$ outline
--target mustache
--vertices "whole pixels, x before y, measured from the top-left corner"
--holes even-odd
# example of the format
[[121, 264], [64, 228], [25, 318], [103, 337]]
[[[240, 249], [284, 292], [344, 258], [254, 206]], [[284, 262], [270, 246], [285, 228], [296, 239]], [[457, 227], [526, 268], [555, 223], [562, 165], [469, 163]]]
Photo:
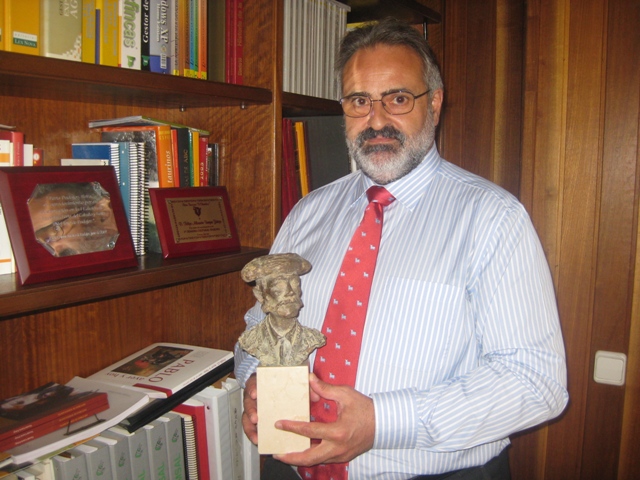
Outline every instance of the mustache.
[[403, 133], [392, 126], [388, 125], [379, 130], [376, 130], [370, 127], [361, 132], [357, 137], [357, 143], [358, 147], [362, 147], [366, 141], [377, 137], [381, 137], [385, 138], [394, 139], [398, 141], [402, 147], [407, 137]]

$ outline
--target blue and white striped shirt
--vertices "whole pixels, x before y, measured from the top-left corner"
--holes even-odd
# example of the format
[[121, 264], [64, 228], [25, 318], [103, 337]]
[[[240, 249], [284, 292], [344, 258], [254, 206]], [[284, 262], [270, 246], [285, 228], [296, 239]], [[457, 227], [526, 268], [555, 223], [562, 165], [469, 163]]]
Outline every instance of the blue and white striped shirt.
[[[442, 160], [434, 146], [417, 169], [386, 187], [397, 200], [385, 209], [382, 238], [371, 293], [355, 389], [374, 398], [376, 432], [373, 449], [350, 462], [350, 479], [406, 479], [419, 474], [433, 474], [483, 464], [509, 444], [508, 435], [559, 415], [568, 401], [565, 355], [553, 287], [544, 253], [525, 209], [512, 195], [490, 182]], [[304, 305], [298, 318], [302, 324], [321, 330], [329, 299], [347, 244], [362, 218], [367, 201], [365, 192], [373, 181], [358, 171], [306, 195], [287, 217], [272, 247], [272, 253], [295, 252], [309, 260], [314, 268], [301, 278]], [[243, 385], [258, 361], [236, 347], [236, 374]], [[248, 329], [264, 318], [258, 303], [245, 316]]]

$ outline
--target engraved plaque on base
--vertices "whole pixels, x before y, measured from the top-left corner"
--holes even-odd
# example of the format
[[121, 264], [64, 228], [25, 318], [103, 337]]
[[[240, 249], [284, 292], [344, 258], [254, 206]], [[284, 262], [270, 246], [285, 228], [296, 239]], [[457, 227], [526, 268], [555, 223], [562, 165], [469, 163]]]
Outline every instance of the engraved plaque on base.
[[297, 434], [276, 429], [274, 425], [277, 420], [284, 420], [309, 421], [310, 415], [309, 382], [309, 363], [298, 366], [257, 367], [258, 408], [258, 439], [258, 450], [260, 454], [280, 454], [304, 451], [310, 447], [310, 439]]

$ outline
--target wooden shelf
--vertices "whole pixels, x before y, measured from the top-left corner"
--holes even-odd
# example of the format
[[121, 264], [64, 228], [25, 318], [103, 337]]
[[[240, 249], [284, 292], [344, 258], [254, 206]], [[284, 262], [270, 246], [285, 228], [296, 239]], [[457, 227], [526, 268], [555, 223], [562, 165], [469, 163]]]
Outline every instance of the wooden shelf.
[[342, 109], [338, 101], [313, 97], [287, 92], [283, 92], [282, 96], [283, 112], [283, 116], [288, 117], [303, 116], [343, 115]]
[[103, 104], [131, 105], [139, 107], [185, 108], [265, 104], [271, 104], [273, 97], [271, 91], [266, 89], [132, 70], [0, 51], [0, 95], [88, 102]]
[[244, 247], [240, 252], [179, 258], [170, 260], [163, 260], [160, 254], [150, 254], [139, 258], [139, 266], [95, 275], [77, 277], [65, 280], [24, 286], [20, 286], [16, 274], [0, 276], [0, 318], [4, 318], [27, 314], [125, 295], [215, 276], [242, 270], [245, 264], [254, 258], [268, 253], [267, 249]]

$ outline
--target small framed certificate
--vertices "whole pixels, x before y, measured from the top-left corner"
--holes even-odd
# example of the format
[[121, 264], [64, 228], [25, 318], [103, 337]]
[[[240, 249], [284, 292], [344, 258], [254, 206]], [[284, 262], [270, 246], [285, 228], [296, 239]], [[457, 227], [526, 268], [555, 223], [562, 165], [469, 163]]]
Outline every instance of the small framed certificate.
[[233, 251], [240, 250], [240, 243], [232, 213], [227, 190], [223, 187], [184, 187], [182, 188], [158, 188], [149, 190], [152, 205], [164, 258]]
[[21, 283], [28, 284], [136, 266], [137, 261], [113, 166], [97, 166], [93, 167], [12, 167], [0, 168], [0, 196]]

